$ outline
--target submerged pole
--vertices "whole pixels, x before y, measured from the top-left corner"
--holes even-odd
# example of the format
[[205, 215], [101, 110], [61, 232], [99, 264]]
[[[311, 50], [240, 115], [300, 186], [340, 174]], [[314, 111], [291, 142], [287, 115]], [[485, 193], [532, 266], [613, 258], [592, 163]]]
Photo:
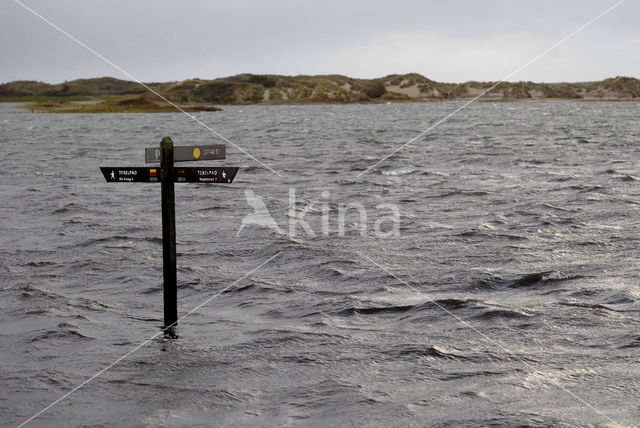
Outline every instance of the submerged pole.
[[164, 137], [160, 144], [162, 154], [161, 163], [161, 193], [162, 215], [163, 245], [163, 287], [164, 321], [165, 332], [167, 335], [174, 336], [178, 318], [177, 311], [177, 284], [176, 251], [175, 206], [174, 175], [174, 148], [173, 143], [170, 137]]

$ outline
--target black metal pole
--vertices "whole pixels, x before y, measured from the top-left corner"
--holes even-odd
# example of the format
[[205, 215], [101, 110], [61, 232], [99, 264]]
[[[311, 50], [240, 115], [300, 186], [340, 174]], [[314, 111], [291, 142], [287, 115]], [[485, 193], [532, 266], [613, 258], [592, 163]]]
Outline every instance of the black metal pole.
[[172, 140], [168, 137], [164, 137], [160, 143], [160, 147], [162, 152], [161, 167], [161, 190], [163, 245], [163, 275], [164, 325], [167, 329], [166, 333], [171, 336], [175, 336], [175, 327], [177, 327], [177, 285], [176, 262], [176, 244], [175, 211], [174, 174], [173, 168], [174, 160], [174, 148]]

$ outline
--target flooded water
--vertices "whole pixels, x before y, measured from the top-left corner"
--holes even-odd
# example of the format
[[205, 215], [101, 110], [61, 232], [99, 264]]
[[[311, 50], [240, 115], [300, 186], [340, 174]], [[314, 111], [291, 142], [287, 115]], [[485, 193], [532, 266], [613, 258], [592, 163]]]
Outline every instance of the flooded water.
[[[640, 239], [640, 107], [639, 103], [529, 102], [474, 104], [370, 170], [366, 170], [461, 105], [452, 103], [328, 106], [232, 106], [195, 116], [278, 173], [273, 173], [228, 143], [226, 161], [206, 161], [197, 165], [241, 167], [233, 184], [176, 184], [179, 316], [212, 299], [179, 323], [177, 340], [157, 338], [132, 351], [162, 328], [162, 239], [159, 184], [106, 183], [98, 166], [144, 166], [144, 150], [170, 135], [176, 145], [215, 144], [223, 142], [182, 114], [34, 115], [0, 103], [0, 130], [4, 153], [0, 162], [0, 362], [0, 420], [4, 426], [17, 426], [121, 357], [118, 363], [29, 422], [27, 426], [296, 426], [394, 425], [399, 426], [635, 426], [640, 420]], [[269, 211], [263, 222], [245, 221], [257, 212], [252, 200]]]

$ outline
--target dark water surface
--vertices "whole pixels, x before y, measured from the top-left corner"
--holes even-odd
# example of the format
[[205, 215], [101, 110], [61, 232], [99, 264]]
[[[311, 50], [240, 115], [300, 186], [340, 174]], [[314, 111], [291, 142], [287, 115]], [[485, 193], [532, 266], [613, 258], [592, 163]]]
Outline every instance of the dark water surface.
[[[360, 178], [360, 173], [460, 105], [453, 103], [335, 106], [233, 106], [196, 116], [281, 174], [280, 178], [228, 144], [226, 160], [201, 164], [241, 166], [234, 184], [176, 184], [180, 315], [227, 287], [237, 283], [180, 323], [178, 340], [155, 339], [32, 421], [28, 426], [203, 426], [218, 425], [589, 426], [634, 426], [640, 422], [640, 206], [640, 104], [546, 102], [474, 104]], [[0, 424], [15, 427], [150, 337], [162, 326], [162, 252], [159, 184], [106, 184], [97, 166], [143, 166], [144, 147], [156, 145], [165, 134], [181, 145], [222, 142], [181, 114], [54, 115], [25, 113], [0, 103], [1, 163], [0, 167]], [[247, 187], [264, 202], [281, 231], [249, 224], [236, 236], [244, 217], [254, 212], [244, 196]], [[391, 209], [389, 203], [401, 213], [398, 234], [381, 236], [379, 224], [389, 233]], [[274, 255], [279, 255], [242, 280], [238, 280]], [[341, 210], [351, 204], [340, 231]]]

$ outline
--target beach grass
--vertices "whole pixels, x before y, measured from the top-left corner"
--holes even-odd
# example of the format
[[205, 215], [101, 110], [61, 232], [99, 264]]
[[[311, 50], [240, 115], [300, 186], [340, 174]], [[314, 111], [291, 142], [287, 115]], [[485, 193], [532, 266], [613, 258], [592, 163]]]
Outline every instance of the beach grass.
[[[45, 113], [173, 113], [181, 111], [174, 106], [165, 102], [155, 101], [143, 96], [111, 96], [94, 103], [80, 103], [76, 101], [61, 99], [49, 99], [42, 101], [27, 103], [17, 107], [34, 112]], [[200, 103], [192, 105], [183, 105], [179, 107], [184, 111], [190, 112], [209, 111], [217, 111], [221, 110], [209, 104]]]

